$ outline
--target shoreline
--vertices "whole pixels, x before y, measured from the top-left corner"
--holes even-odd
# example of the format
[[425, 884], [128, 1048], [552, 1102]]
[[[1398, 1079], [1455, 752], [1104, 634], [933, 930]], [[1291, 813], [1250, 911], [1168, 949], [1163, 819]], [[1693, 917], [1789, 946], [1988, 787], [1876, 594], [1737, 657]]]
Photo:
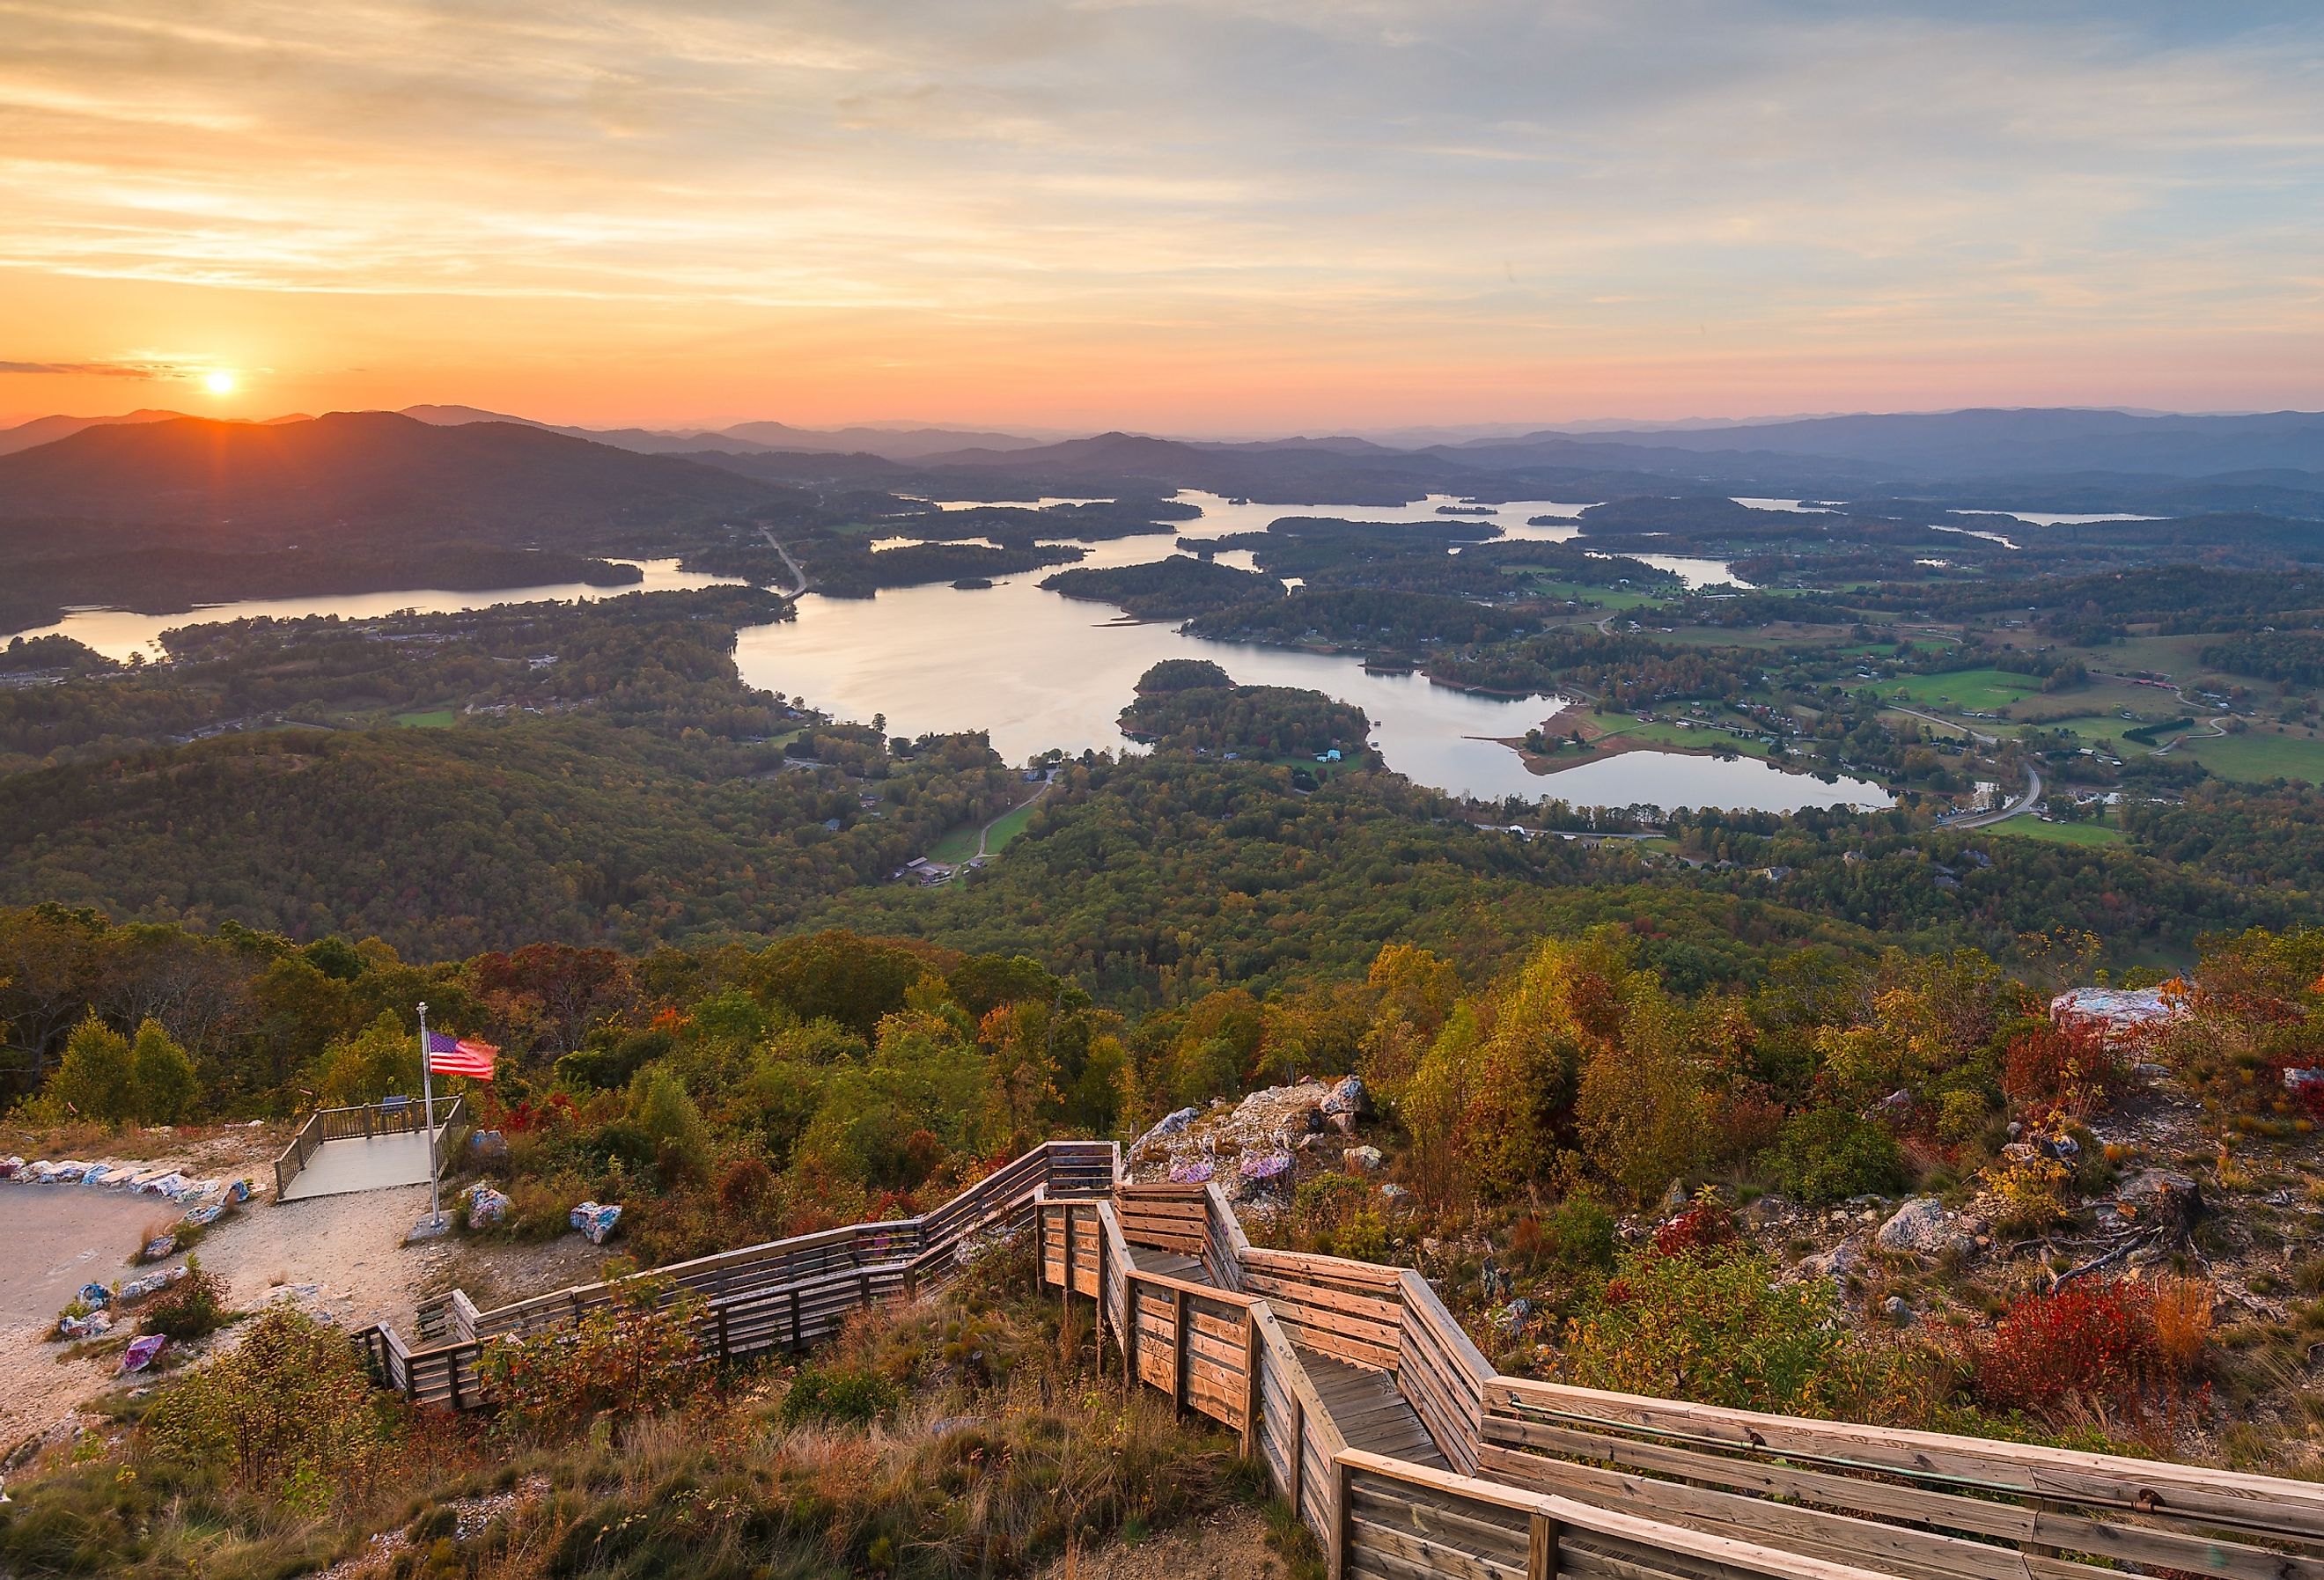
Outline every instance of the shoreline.
[[[1469, 738], [1491, 741], [1512, 749], [1530, 775], [1545, 778], [1619, 755], [1642, 752], [1680, 756], [1717, 758], [1720, 754], [1713, 749], [1639, 740], [1624, 734], [1609, 734], [1579, 702], [1570, 702], [1541, 723], [1545, 735], [1580, 732], [1589, 750], [1569, 756], [1563, 752], [1538, 754], [1526, 750], [1524, 736], [1501, 737], [1480, 736]], [[1758, 762], [1784, 774], [1812, 778], [1817, 777], [1812, 769], [1800, 768], [1763, 756], [1738, 751], [1737, 758]]]

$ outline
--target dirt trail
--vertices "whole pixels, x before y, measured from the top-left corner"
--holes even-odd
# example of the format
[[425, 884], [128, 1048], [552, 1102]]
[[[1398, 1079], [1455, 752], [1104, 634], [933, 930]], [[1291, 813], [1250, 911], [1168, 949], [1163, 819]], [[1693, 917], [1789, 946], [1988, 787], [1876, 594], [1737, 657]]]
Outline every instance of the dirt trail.
[[1056, 1561], [1042, 1572], [1041, 1580], [1280, 1580], [1288, 1573], [1281, 1559], [1267, 1546], [1267, 1524], [1257, 1510], [1233, 1506], [1164, 1530], [1133, 1544], [1118, 1541]]
[[[276, 1204], [265, 1199], [240, 1209], [204, 1239], [194, 1253], [204, 1269], [227, 1280], [234, 1309], [250, 1312], [283, 1298], [351, 1332], [386, 1319], [409, 1337], [419, 1298], [457, 1282], [488, 1302], [521, 1297], [594, 1278], [604, 1254], [576, 1234], [535, 1246], [478, 1246], [453, 1239], [405, 1247], [402, 1236], [427, 1213], [428, 1188], [418, 1186]], [[44, 1341], [60, 1308], [88, 1281], [114, 1283], [134, 1275], [127, 1259], [145, 1233], [180, 1211], [169, 1202], [80, 1187], [0, 1184], [0, 1263], [33, 1273], [0, 1281], [0, 1453], [30, 1433], [45, 1431], [116, 1381], [117, 1354], [68, 1356], [66, 1345]], [[217, 1342], [231, 1346], [238, 1331], [229, 1326]]]

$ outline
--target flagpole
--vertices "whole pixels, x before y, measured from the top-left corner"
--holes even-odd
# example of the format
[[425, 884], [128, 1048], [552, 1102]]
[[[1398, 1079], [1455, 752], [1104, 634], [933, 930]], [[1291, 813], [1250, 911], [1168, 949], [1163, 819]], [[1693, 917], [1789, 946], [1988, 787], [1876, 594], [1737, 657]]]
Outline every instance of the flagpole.
[[433, 1121], [432, 1088], [426, 1016], [428, 1005], [423, 1002], [418, 1004], [423, 1090], [423, 1125], [428, 1140], [429, 1162], [430, 1207], [429, 1223], [440, 1225], [442, 1219], [438, 1197], [438, 1172], [437, 1150], [437, 1134]]

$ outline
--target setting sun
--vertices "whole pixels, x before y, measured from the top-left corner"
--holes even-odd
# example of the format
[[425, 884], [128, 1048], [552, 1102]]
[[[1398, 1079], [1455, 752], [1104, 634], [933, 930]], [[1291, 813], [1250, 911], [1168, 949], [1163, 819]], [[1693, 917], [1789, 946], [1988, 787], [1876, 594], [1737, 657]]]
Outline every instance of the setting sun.
[[204, 374], [202, 383], [208, 392], [216, 395], [225, 395], [233, 393], [236, 386], [236, 378], [231, 372], [218, 371]]

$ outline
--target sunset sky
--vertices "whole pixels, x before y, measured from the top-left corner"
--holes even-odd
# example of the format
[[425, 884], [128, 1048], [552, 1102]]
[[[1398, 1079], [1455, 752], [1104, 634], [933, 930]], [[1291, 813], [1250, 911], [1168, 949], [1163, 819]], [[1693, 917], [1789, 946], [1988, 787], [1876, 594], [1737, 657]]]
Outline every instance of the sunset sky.
[[400, 0], [0, 0], [0, 415], [165, 407], [238, 416], [450, 401], [584, 423], [897, 419], [1223, 434], [1460, 423], [2052, 403], [2228, 410], [2324, 406], [2324, 5], [2274, 4], [1575, 0], [1260, 0], [1254, 4], [512, 0], [462, 7]]

